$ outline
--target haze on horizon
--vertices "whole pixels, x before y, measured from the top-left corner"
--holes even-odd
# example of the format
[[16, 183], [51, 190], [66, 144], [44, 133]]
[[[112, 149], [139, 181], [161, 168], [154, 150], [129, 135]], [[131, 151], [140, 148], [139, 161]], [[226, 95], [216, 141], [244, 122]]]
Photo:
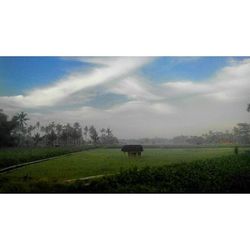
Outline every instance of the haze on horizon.
[[22, 111], [27, 112], [32, 121], [39, 121], [43, 124], [52, 121], [65, 123], [78, 121], [83, 126], [94, 124], [97, 128], [110, 127], [118, 138], [162, 137], [167, 138], [183, 134], [188, 135], [199, 135], [210, 130], [231, 130], [238, 122], [249, 122], [249, 115], [246, 111], [246, 107], [249, 102], [250, 86], [250, 59], [246, 57], [68, 57], [64, 58], [58, 57], [0, 57], [0, 108], [10, 115]]

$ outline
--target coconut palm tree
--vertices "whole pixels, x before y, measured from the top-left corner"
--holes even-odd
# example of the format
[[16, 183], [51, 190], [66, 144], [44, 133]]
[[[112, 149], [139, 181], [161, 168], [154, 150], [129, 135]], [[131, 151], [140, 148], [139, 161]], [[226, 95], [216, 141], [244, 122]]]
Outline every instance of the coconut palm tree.
[[18, 123], [21, 130], [23, 130], [26, 125], [27, 125], [27, 121], [29, 120], [28, 115], [27, 113], [21, 112], [17, 114], [16, 117]]
[[27, 132], [26, 126], [29, 119], [27, 113], [21, 112], [19, 113], [18, 113], [13, 117], [13, 121], [14, 119], [18, 125], [15, 132], [17, 136], [18, 140], [18, 142], [19, 146], [23, 146], [25, 142], [25, 135]]

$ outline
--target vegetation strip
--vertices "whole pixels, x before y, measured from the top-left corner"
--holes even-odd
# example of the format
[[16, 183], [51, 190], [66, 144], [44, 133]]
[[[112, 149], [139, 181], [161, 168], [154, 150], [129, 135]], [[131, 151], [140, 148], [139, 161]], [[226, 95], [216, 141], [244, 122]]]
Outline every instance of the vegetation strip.
[[24, 193], [30, 192], [39, 193], [130, 193], [226, 193], [230, 192], [237, 193], [242, 192], [249, 193], [250, 185], [250, 156], [247, 152], [242, 154], [225, 156], [218, 158], [173, 164], [156, 167], [132, 168], [120, 171], [120, 173], [109, 176], [91, 176], [73, 181], [64, 181], [56, 179], [39, 179], [28, 176], [24, 176], [21, 178], [13, 178], [9, 176], [0, 176], [0, 192], [9, 193], [15, 192]]
[[70, 155], [73, 153], [68, 153], [66, 154], [57, 156], [43, 159], [38, 160], [24, 163], [19, 164], [8, 167], [1, 169], [0, 168], [0, 173], [6, 172], [22, 167], [33, 164], [42, 162], [58, 158], [64, 156]]

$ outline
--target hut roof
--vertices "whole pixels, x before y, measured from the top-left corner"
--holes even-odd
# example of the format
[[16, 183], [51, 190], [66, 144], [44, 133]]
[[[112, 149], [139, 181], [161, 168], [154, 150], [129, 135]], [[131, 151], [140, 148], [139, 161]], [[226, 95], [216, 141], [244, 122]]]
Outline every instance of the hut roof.
[[141, 145], [124, 145], [121, 149], [121, 151], [126, 152], [142, 152], [143, 150], [143, 146]]

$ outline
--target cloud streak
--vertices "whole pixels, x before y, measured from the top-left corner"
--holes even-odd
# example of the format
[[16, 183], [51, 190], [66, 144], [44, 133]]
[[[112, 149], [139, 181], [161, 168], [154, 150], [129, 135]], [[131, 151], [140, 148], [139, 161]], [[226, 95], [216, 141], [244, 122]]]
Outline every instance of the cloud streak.
[[0, 97], [0, 103], [4, 103], [13, 106], [17, 106], [25, 108], [28, 108], [52, 106], [62, 101], [67, 97], [77, 92], [87, 89], [99, 86], [109, 82], [113, 81], [132, 73], [137, 69], [142, 66], [150, 60], [149, 58], [141, 57], [137, 58], [125, 57], [117, 57], [113, 58], [86, 58], [86, 60], [82, 59], [84, 61], [94, 63], [92, 64], [103, 65], [101, 66], [97, 66], [88, 73], [73, 73], [50, 86], [49, 87], [36, 89], [29, 92], [25, 95], [12, 96], [8, 96]]
[[[137, 74], [137, 70], [150, 62], [153, 58], [135, 57], [115, 58], [77, 58], [95, 65], [91, 71], [74, 73], [46, 88], [41, 88], [30, 91], [25, 95], [6, 97], [0, 97], [0, 103], [3, 108], [8, 106], [14, 109], [30, 108], [37, 109], [31, 116], [42, 121], [77, 121], [87, 124], [94, 124], [98, 127], [108, 126], [112, 127], [117, 135], [124, 138], [133, 137], [149, 137], [158, 136], [169, 137], [181, 134], [198, 134], [211, 129], [229, 129], [238, 122], [249, 122], [248, 115], [245, 111], [246, 105], [250, 100], [250, 59], [234, 62], [219, 70], [216, 74], [205, 81], [199, 82], [186, 81], [164, 82], [156, 84], [151, 80], [146, 79], [142, 76]], [[86, 106], [85, 100], [94, 100], [101, 97], [98, 93], [118, 95], [127, 97], [123, 103], [115, 104], [107, 108]], [[80, 105], [74, 108], [65, 109], [72, 103]], [[44, 112], [43, 107], [51, 107], [51, 110]], [[57, 105], [61, 105], [64, 109], [57, 110]]]

